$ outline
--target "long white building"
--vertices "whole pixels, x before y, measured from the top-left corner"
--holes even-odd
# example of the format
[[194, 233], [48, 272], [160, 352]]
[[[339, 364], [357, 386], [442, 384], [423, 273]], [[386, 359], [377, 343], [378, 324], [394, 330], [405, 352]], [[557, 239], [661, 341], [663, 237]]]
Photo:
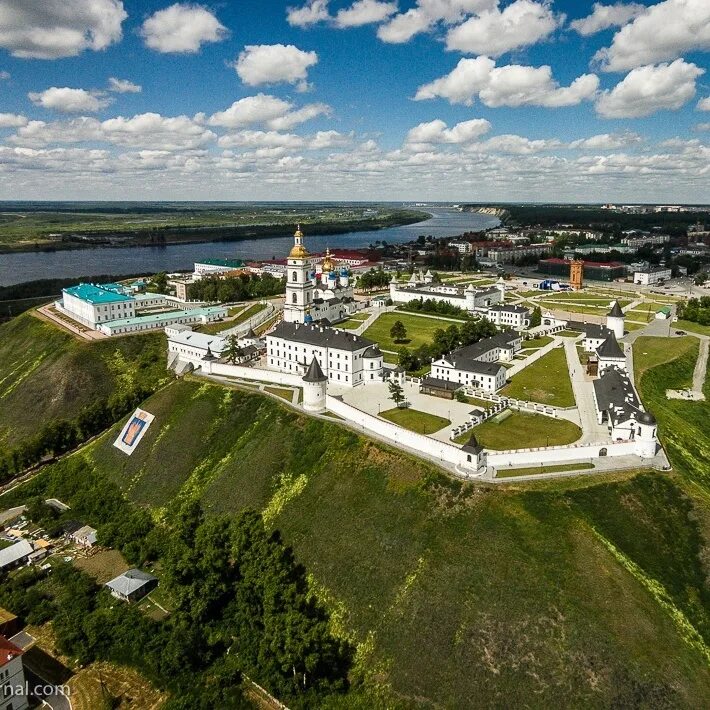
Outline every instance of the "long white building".
[[518, 333], [506, 331], [468, 346], [457, 349], [432, 362], [430, 377], [441, 381], [459, 384], [491, 392], [495, 392], [506, 384], [506, 368], [500, 363], [511, 361], [522, 345], [522, 338]]
[[427, 271], [427, 275], [412, 275], [407, 283], [399, 283], [394, 276], [389, 286], [392, 303], [407, 303], [414, 300], [431, 300], [438, 303], [443, 302], [470, 312], [486, 310], [490, 307], [504, 302], [505, 286], [501, 283], [493, 287], [478, 289], [471, 285], [465, 288], [449, 284], [435, 284], [431, 273]]
[[531, 317], [530, 310], [522, 306], [499, 304], [495, 305], [483, 312], [483, 317], [499, 326], [506, 326], [518, 330], [522, 330], [530, 327]]
[[267, 359], [266, 364], [269, 369], [303, 375], [314, 357], [330, 384], [350, 387], [382, 381], [383, 367], [383, 356], [377, 345], [372, 341], [345, 331], [317, 324], [305, 324], [281, 321], [267, 337]]

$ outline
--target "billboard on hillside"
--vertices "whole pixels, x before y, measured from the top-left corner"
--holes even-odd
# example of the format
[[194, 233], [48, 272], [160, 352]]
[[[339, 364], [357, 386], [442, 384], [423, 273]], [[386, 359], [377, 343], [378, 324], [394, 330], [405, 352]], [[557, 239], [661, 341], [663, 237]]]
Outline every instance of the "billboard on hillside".
[[126, 454], [131, 455], [134, 451], [147, 431], [154, 418], [152, 414], [137, 408], [128, 420], [113, 445]]

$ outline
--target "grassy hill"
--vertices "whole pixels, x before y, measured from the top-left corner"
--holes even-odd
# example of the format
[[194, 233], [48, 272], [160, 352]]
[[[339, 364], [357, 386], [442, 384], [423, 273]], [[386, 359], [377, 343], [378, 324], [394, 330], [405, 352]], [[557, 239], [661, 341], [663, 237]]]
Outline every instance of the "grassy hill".
[[358, 644], [356, 684], [343, 707], [465, 707], [475, 698], [478, 706], [699, 707], [710, 694], [710, 606], [703, 557], [708, 537], [707, 514], [683, 491], [682, 481], [671, 475], [644, 474], [491, 489], [451, 480], [423, 462], [360, 437], [335, 423], [306, 418], [262, 396], [184, 380], [159, 391], [145, 405], [157, 418], [135, 454], [129, 459], [111, 446], [116, 428], [79, 454], [91, 462], [95, 475], [115, 479], [135, 503], [151, 506], [159, 516], [174, 497], [200, 497], [211, 511], [235, 512], [248, 505], [263, 511], [269, 524], [280, 530], [310, 571], [319, 595], [333, 611], [336, 630]]
[[74, 419], [83, 408], [98, 399], [105, 399], [138, 385], [153, 387], [168, 376], [165, 369], [164, 337], [160, 334], [83, 343], [52, 325], [43, 322], [26, 313], [0, 326], [0, 446], [13, 447], [35, 433], [45, 424], [57, 419]]

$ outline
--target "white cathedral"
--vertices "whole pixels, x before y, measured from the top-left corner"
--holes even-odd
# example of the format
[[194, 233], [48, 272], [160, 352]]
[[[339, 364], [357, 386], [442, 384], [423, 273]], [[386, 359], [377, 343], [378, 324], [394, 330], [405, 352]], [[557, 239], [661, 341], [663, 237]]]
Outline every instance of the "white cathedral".
[[354, 291], [347, 267], [338, 270], [328, 248], [321, 264], [321, 273], [319, 279], [316, 270], [317, 259], [308, 252], [303, 243], [303, 234], [299, 226], [294, 235], [295, 243], [288, 256], [286, 277], [286, 299], [284, 309], [284, 321], [290, 323], [311, 323], [325, 320], [329, 323], [336, 323], [345, 319], [357, 310], [357, 304], [354, 298]]

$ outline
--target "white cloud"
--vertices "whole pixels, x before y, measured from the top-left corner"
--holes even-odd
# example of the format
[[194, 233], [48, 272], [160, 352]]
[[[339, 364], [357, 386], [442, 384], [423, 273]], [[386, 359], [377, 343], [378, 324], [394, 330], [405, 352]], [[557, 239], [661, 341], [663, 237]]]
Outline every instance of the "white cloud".
[[328, 115], [331, 111], [330, 107], [325, 104], [309, 104], [295, 111], [293, 104], [276, 97], [259, 93], [254, 96], [246, 97], [235, 102], [225, 111], [217, 112], [209, 118], [208, 125], [232, 128], [240, 128], [257, 124], [265, 125], [274, 130], [286, 130], [321, 115]]
[[333, 148], [344, 147], [352, 143], [353, 135], [346, 135], [334, 130], [327, 131], [319, 131], [308, 141], [308, 148], [312, 150], [332, 149]]
[[593, 97], [598, 88], [599, 80], [595, 74], [580, 75], [569, 87], [561, 87], [553, 80], [550, 66], [533, 67], [518, 65], [495, 66], [495, 61], [487, 57], [478, 57], [474, 59], [462, 59], [451, 73], [419, 88], [414, 100], [424, 100], [439, 97], [447, 99], [452, 104], [472, 105], [476, 96], [488, 107], [533, 105], [547, 107], [556, 107], [576, 105]]
[[7, 71], [3, 70], [1, 71], [0, 72], [0, 81], [6, 81], [10, 79], [12, 75]]
[[330, 19], [328, 8], [328, 0], [311, 0], [303, 6], [297, 7], [287, 7], [287, 21], [291, 26], [308, 27], [323, 21]]
[[91, 117], [78, 117], [67, 120], [48, 123], [41, 121], [31, 121], [17, 131], [9, 140], [16, 145], [37, 147], [55, 143], [107, 142], [111, 144], [136, 148], [144, 147], [165, 151], [193, 150], [201, 147], [215, 139], [216, 135], [187, 116], [165, 117], [156, 113], [146, 113], [128, 117], [120, 116], [101, 121]]
[[447, 49], [480, 55], [498, 56], [517, 48], [533, 45], [550, 35], [563, 21], [563, 16], [554, 14], [549, 3], [530, 0], [516, 0], [501, 11], [497, 8], [484, 11], [448, 31], [446, 42]]
[[210, 10], [199, 5], [178, 3], [156, 12], [143, 23], [140, 33], [148, 47], [162, 53], [197, 53], [203, 44], [221, 41], [227, 37], [228, 31]]
[[111, 99], [107, 98], [100, 92], [91, 91], [66, 87], [51, 87], [42, 92], [29, 92], [28, 96], [35, 105], [65, 113], [80, 113], [84, 112], [93, 113], [111, 104]]
[[666, 63], [655, 66], [645, 66], [633, 70], [610, 91], [605, 91], [600, 95], [596, 105], [597, 113], [606, 118], [636, 118], [646, 116], [663, 109], [676, 110], [692, 99], [696, 92], [696, 79], [703, 74], [704, 70], [679, 58], [670, 64]]
[[502, 135], [494, 136], [482, 143], [477, 144], [473, 144], [467, 149], [471, 151], [498, 154], [519, 155], [530, 155], [559, 148], [562, 144], [558, 139], [542, 139], [532, 140], [525, 137], [513, 134], [504, 134]]
[[694, 126], [694, 130], [700, 132], [710, 131], [710, 122], [704, 122], [706, 123], [701, 123], [697, 124]]
[[25, 116], [9, 113], [0, 113], [0, 128], [14, 128], [27, 125], [28, 120]]
[[139, 93], [143, 90], [141, 86], [125, 79], [120, 79], [113, 77], [109, 77], [109, 91], [117, 93]]
[[620, 148], [640, 144], [643, 139], [638, 134], [628, 131], [620, 134], [612, 134], [606, 133], [593, 136], [583, 139], [579, 139], [572, 142], [568, 145], [571, 149], [590, 150], [615, 150]]
[[449, 25], [460, 22], [467, 16], [473, 13], [496, 9], [498, 5], [498, 0], [417, 0], [415, 7], [394, 16], [388, 23], [381, 25], [378, 29], [378, 36], [382, 41], [390, 43], [405, 43], [418, 34], [432, 30], [437, 24], [442, 23]]
[[456, 124], [450, 130], [442, 119], [438, 119], [430, 122], [421, 123], [409, 130], [405, 142], [411, 144], [460, 144], [472, 141], [490, 131], [491, 123], [485, 119], [474, 119]]
[[79, 55], [84, 49], [101, 50], [122, 39], [121, 24], [127, 16], [121, 0], [0, 0], [0, 47], [5, 48], [15, 57], [26, 58], [54, 59]]
[[615, 34], [610, 47], [601, 49], [595, 56], [605, 71], [623, 71], [676, 58], [687, 52], [697, 50], [701, 51], [710, 49], [710, 2], [706, 0], [666, 0], [652, 6]]
[[256, 86], [283, 82], [298, 85], [301, 89], [307, 86], [307, 70], [318, 62], [318, 54], [314, 51], [309, 52], [301, 50], [293, 45], [274, 44], [276, 45], [248, 45], [240, 54], [235, 66], [238, 75], [243, 82], [250, 86]]
[[646, 6], [638, 3], [623, 3], [619, 2], [613, 5], [604, 5], [595, 1], [591, 15], [571, 22], [570, 27], [583, 36], [588, 36], [612, 27], [620, 27], [647, 10]]
[[379, 23], [385, 20], [393, 14], [397, 12], [397, 2], [384, 2], [381, 0], [356, 0], [350, 7], [339, 10], [334, 20], [336, 26], [340, 28], [357, 27], [369, 24]]
[[706, 97], [706, 98], [701, 99], [696, 106], [697, 110], [702, 111], [710, 111], [710, 97]]

